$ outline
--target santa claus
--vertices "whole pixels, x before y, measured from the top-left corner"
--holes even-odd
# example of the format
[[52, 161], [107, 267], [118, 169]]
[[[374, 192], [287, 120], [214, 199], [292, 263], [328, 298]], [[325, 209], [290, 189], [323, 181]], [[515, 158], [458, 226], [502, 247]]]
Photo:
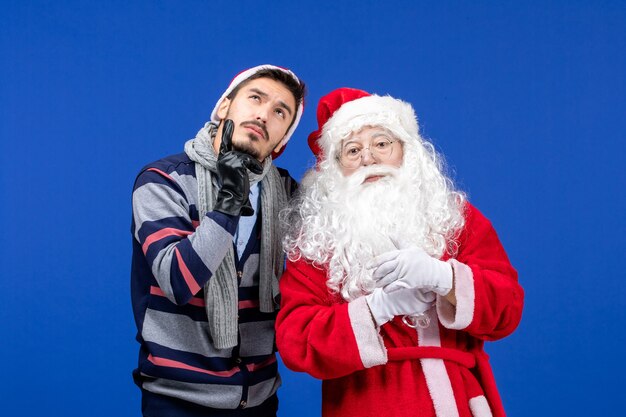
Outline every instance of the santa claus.
[[420, 136], [414, 111], [409, 104], [389, 96], [376, 96], [360, 90], [341, 88], [322, 98], [318, 106], [319, 129], [309, 136], [309, 144], [319, 162], [304, 177], [300, 193], [282, 217], [289, 229], [283, 245], [288, 255], [287, 269], [280, 282], [282, 305], [276, 323], [278, 348], [286, 366], [322, 379], [322, 416], [422, 416], [453, 417], [504, 416], [504, 411], [482, 342], [507, 337], [518, 325], [522, 312], [523, 290], [492, 225], [444, 175], [442, 159], [431, 144]]

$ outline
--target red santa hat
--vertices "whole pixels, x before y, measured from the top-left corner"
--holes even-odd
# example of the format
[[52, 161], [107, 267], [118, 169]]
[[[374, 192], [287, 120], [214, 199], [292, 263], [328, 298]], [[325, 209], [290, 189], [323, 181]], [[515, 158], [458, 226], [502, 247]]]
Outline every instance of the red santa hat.
[[[257, 73], [264, 70], [278, 70], [283, 72], [290, 76], [298, 83], [300, 83], [300, 81], [294, 73], [288, 69], [281, 67], [268, 64], [264, 64], [243, 71], [236, 75], [231, 82], [228, 87], [217, 102], [211, 114], [211, 121], [218, 124], [222, 121], [217, 115], [218, 109], [223, 100], [239, 85]], [[279, 156], [298, 125], [302, 115], [304, 106], [303, 97], [297, 104], [297, 111], [293, 122], [283, 139], [279, 144], [281, 147], [280, 151], [271, 155], [275, 158]]]
[[419, 130], [416, 115], [411, 105], [401, 100], [388, 96], [373, 95], [365, 91], [356, 89], [343, 87], [335, 90], [320, 99], [317, 110], [318, 129], [310, 134], [308, 138], [308, 143], [319, 162], [324, 159], [324, 155], [331, 155], [345, 138], [351, 133], [359, 130], [367, 126], [380, 126], [388, 129], [402, 140], [419, 137]]

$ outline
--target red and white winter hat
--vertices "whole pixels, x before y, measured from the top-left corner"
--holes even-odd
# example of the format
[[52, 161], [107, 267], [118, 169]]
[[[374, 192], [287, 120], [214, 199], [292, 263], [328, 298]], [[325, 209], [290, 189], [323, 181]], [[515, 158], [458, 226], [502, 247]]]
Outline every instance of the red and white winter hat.
[[[217, 115], [218, 109], [223, 100], [240, 84], [257, 73], [264, 70], [279, 70], [291, 76], [298, 84], [300, 81], [294, 73], [288, 69], [268, 64], [264, 64], [250, 68], [241, 72], [235, 76], [228, 87], [217, 102], [211, 114], [211, 121], [218, 124], [222, 121]], [[280, 155], [284, 149], [285, 146], [297, 127], [302, 116], [304, 105], [304, 96], [297, 105], [297, 111], [293, 123], [280, 143], [281, 151], [273, 155], [274, 158]]]
[[411, 105], [401, 100], [388, 96], [373, 95], [365, 91], [356, 89], [343, 87], [335, 90], [320, 99], [317, 110], [318, 129], [310, 134], [308, 138], [309, 146], [320, 162], [324, 159], [324, 155], [332, 155], [343, 139], [347, 138], [350, 134], [367, 126], [380, 126], [385, 127], [403, 141], [419, 137], [419, 130], [416, 115]]

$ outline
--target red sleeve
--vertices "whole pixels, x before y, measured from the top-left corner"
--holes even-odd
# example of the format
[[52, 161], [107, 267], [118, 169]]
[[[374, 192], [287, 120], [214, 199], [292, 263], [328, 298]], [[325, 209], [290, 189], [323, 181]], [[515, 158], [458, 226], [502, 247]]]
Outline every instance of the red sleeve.
[[524, 293], [518, 282], [517, 273], [510, 263], [507, 255], [491, 223], [475, 208], [468, 203], [466, 210], [466, 224], [459, 238], [459, 250], [454, 258], [447, 261], [453, 265], [455, 273], [455, 291], [458, 305], [453, 306], [440, 296], [437, 305], [440, 320], [445, 327], [464, 331], [482, 340], [495, 340], [506, 336], [513, 332], [520, 322], [522, 313]]
[[296, 262], [288, 262], [286, 270], [280, 281], [280, 287], [282, 300], [276, 323], [276, 333], [278, 349], [285, 365], [294, 371], [305, 372], [319, 379], [329, 379], [341, 377], [366, 368], [387, 362], [386, 350], [363, 297], [349, 303], [343, 302], [339, 297], [331, 295], [326, 285], [326, 272], [315, 267], [311, 264], [301, 260]]

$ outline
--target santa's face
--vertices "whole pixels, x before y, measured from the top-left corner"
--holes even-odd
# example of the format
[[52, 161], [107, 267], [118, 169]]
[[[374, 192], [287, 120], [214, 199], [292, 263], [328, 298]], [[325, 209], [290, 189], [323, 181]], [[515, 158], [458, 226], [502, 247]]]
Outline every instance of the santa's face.
[[[302, 196], [294, 201], [286, 217], [291, 229], [284, 241], [284, 247], [290, 259], [305, 258], [319, 265], [326, 265], [328, 272], [327, 285], [330, 291], [340, 293], [345, 300], [350, 301], [372, 291], [375, 286], [368, 263], [375, 256], [396, 249], [400, 246], [417, 246], [433, 257], [441, 257], [447, 248], [448, 238], [453, 238], [464, 223], [462, 209], [465, 197], [448, 187], [451, 183], [440, 171], [438, 157], [421, 137], [402, 136], [380, 127], [366, 127], [352, 133], [347, 125], [345, 132], [337, 129], [337, 136], [344, 138], [342, 142], [333, 141], [333, 131], [327, 138], [325, 152], [337, 158], [323, 160], [317, 169], [311, 170], [303, 178], [301, 190]], [[386, 139], [392, 143], [382, 143]]]
[[[287, 132], [296, 114], [296, 103], [293, 95], [283, 83], [268, 78], [259, 78], [250, 81], [243, 86], [232, 99], [225, 98], [219, 106], [217, 115], [221, 120], [230, 119], [234, 121], [234, 129], [232, 138], [233, 148], [251, 155], [260, 161], [264, 160], [271, 152], [280, 150], [279, 144]], [[223, 124], [221, 122], [213, 145], [217, 153], [220, 148]]]
[[[363, 168], [378, 165], [385, 165], [396, 168], [401, 167], [404, 155], [401, 141], [394, 137], [388, 130], [378, 126], [368, 126], [352, 134], [342, 142], [338, 157], [338, 160], [343, 176], [351, 176]], [[380, 180], [385, 175], [367, 175], [363, 182], [374, 182]]]

